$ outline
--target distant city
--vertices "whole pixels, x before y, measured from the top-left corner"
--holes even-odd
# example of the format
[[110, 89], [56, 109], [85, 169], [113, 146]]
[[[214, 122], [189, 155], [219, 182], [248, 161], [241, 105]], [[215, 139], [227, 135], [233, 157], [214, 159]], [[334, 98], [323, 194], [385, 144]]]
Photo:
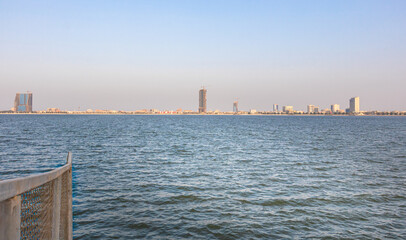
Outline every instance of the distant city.
[[199, 91], [198, 111], [188, 110], [183, 110], [180, 108], [174, 111], [172, 110], [144, 109], [132, 111], [89, 109], [82, 111], [62, 110], [58, 108], [47, 108], [47, 110], [33, 111], [33, 93], [29, 92], [25, 93], [17, 93], [14, 102], [14, 107], [6, 111], [0, 111], [3, 114], [25, 114], [29, 113], [38, 114], [160, 114], [177, 115], [175, 114], [196, 115], [406, 115], [406, 111], [360, 111], [360, 97], [353, 97], [349, 99], [349, 107], [341, 110], [339, 104], [331, 104], [331, 108], [321, 109], [317, 106], [311, 104], [307, 105], [307, 111], [294, 110], [294, 107], [288, 105], [284, 106], [280, 109], [278, 104], [273, 104], [272, 111], [258, 111], [254, 109], [250, 109], [249, 111], [241, 111], [239, 108], [239, 104], [238, 100], [233, 102], [232, 109], [234, 110], [223, 112], [218, 110], [212, 111], [207, 111], [207, 88], [202, 87]]

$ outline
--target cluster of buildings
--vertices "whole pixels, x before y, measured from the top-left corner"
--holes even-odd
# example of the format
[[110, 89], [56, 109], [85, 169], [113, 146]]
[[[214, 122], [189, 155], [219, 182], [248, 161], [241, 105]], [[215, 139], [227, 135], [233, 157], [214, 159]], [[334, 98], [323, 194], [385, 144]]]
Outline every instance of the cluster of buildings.
[[280, 112], [288, 114], [292, 114], [296, 113], [301, 114], [350, 114], [357, 114], [361, 113], [360, 108], [359, 101], [359, 97], [355, 97], [350, 99], [349, 108], [345, 109], [346, 110], [340, 109], [340, 104], [332, 104], [330, 108], [331, 109], [321, 109], [317, 106], [313, 105], [307, 105], [307, 112], [299, 111], [295, 111], [292, 106], [284, 106], [282, 107], [282, 111], [279, 111], [279, 107], [278, 104], [274, 104], [273, 107], [273, 113], [280, 113]]
[[280, 111], [278, 104], [273, 104], [273, 108], [272, 111], [265, 111], [259, 112], [254, 109], [247, 111], [240, 111], [238, 106], [239, 102], [237, 101], [233, 102], [233, 112], [220, 112], [217, 110], [213, 112], [207, 112], [207, 90], [203, 87], [199, 92], [199, 113], [216, 114], [236, 114], [240, 115], [249, 114], [260, 114], [264, 115], [271, 114], [276, 114], [280, 115], [285, 114], [304, 114], [335, 115], [406, 115], [406, 111], [393, 111], [389, 112], [387, 111], [383, 112], [375, 111], [360, 111], [360, 97], [354, 97], [349, 100], [349, 108], [341, 109], [339, 104], [332, 104], [329, 108], [325, 109], [321, 109], [317, 106], [313, 105], [307, 105], [307, 112], [294, 110], [292, 105], [283, 106]]
[[360, 104], [359, 97], [354, 97], [350, 99], [349, 104], [349, 108], [345, 109], [340, 109], [340, 105], [338, 104], [332, 104], [330, 108], [331, 109], [319, 109], [319, 107], [314, 105], [308, 105], [307, 108], [307, 114], [316, 114], [320, 113], [325, 114], [331, 113], [329, 114], [357, 114], [361, 112], [360, 109]]
[[[57, 113], [72, 114], [210, 114], [217, 115], [221, 114], [228, 115], [263, 114], [263, 115], [272, 114], [282, 115], [285, 114], [311, 114], [328, 115], [332, 114], [337, 115], [406, 115], [406, 111], [400, 112], [401, 111], [384, 112], [372, 111], [368, 112], [364, 111], [360, 111], [360, 97], [354, 97], [349, 100], [349, 108], [345, 109], [340, 109], [340, 104], [332, 104], [330, 108], [325, 109], [321, 109], [317, 106], [313, 105], [307, 105], [307, 112], [294, 110], [293, 106], [284, 106], [280, 110], [278, 104], [273, 104], [273, 108], [272, 111], [267, 111], [259, 112], [254, 109], [247, 111], [241, 111], [239, 108], [239, 104], [238, 100], [233, 102], [233, 110], [229, 112], [222, 112], [218, 110], [214, 111], [207, 111], [207, 89], [203, 87], [199, 91], [199, 100], [198, 111], [177, 109], [176, 111], [168, 110], [163, 111], [156, 109], [145, 109], [133, 111], [102, 110], [97, 109], [97, 110], [88, 109], [85, 111], [75, 111], [61, 110], [57, 108], [49, 108], [45, 111], [36, 111], [35, 113], [53, 114]], [[33, 95], [30, 91], [26, 93], [17, 93], [14, 102], [14, 106], [11, 110], [11, 112], [18, 113], [32, 113]]]
[[[318, 106], [312, 105], [307, 105], [307, 114], [360, 114], [360, 106], [359, 97], [355, 97], [350, 99], [349, 107], [345, 110], [341, 110], [339, 104], [332, 104], [330, 109], [325, 109], [321, 110]], [[203, 113], [207, 113], [207, 90], [203, 86], [199, 91], [199, 102], [198, 113], [202, 114]], [[303, 114], [306, 112], [298, 111], [294, 111], [293, 106], [283, 106], [281, 111], [279, 111], [279, 104], [273, 104], [273, 113], [298, 114]], [[240, 112], [238, 106], [238, 100], [233, 103], [233, 114], [243, 114], [247, 112]], [[251, 109], [247, 114], [256, 114], [260, 113], [255, 110], [255, 109]]]
[[[307, 112], [299, 111], [295, 111], [292, 106], [283, 106], [281, 112], [279, 109], [279, 105], [277, 104], [273, 104], [272, 114], [281, 114], [279, 113], [286, 114], [357, 114], [361, 113], [359, 103], [359, 97], [355, 97], [350, 99], [350, 103], [349, 105], [350, 107], [344, 110], [340, 109], [340, 108], [339, 104], [332, 104], [330, 109], [321, 109], [317, 106], [313, 105], [307, 105]], [[257, 111], [253, 109], [249, 111], [252, 114], [257, 112]], [[233, 110], [236, 113], [238, 113], [238, 109], [237, 111], [234, 107]]]

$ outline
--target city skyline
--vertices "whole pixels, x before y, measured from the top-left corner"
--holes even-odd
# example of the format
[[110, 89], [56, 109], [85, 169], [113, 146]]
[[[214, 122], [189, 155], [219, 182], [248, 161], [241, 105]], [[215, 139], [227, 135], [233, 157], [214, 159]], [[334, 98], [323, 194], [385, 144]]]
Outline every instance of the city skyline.
[[341, 110], [339, 104], [331, 104], [329, 108], [322, 109], [312, 104], [307, 105], [307, 111], [304, 111], [297, 109], [290, 105], [286, 105], [282, 106], [282, 111], [279, 111], [278, 104], [272, 104], [272, 111], [268, 110], [263, 111], [263, 110], [258, 111], [254, 108], [247, 110], [240, 110], [238, 100], [233, 102], [232, 111], [207, 110], [207, 89], [203, 86], [198, 93], [198, 106], [197, 111], [186, 109], [178, 108], [174, 110], [165, 109], [165, 110], [155, 108], [147, 109], [120, 110], [112, 109], [90, 109], [82, 110], [62, 109], [55, 107], [49, 107], [45, 110], [33, 110], [33, 106], [32, 102], [33, 96], [32, 92], [22, 93], [16, 93], [14, 105], [10, 110], [0, 110], [0, 114], [21, 113], [48, 114], [204, 114], [216, 115], [221, 114], [227, 115], [234, 114], [240, 115], [255, 114], [265, 115], [272, 114], [282, 115], [289, 114], [300, 115], [305, 114], [310, 115], [314, 114], [321, 115], [406, 115], [406, 111], [397, 110], [393, 111], [365, 111], [360, 108], [360, 97], [353, 97], [349, 99], [349, 107]]
[[[341, 114], [346, 113], [352, 113], [371, 112], [371, 110], [361, 110], [360, 105], [360, 97], [353, 97], [349, 99], [348, 108], [340, 109], [340, 104], [331, 104], [330, 108], [320, 109], [320, 107], [312, 104], [307, 105], [305, 110], [297, 109], [291, 105], [283, 105], [281, 112], [292, 113], [296, 112], [309, 114], [316, 113], [324, 113], [328, 112]], [[272, 104], [272, 111], [270, 109], [257, 111], [257, 109], [253, 108], [246, 110], [239, 109], [239, 100], [233, 102], [232, 111], [227, 110], [221, 111], [219, 109], [213, 110], [207, 110], [207, 90], [204, 86], [199, 90], [198, 99], [198, 106], [196, 111], [188, 109], [184, 109], [186, 112], [191, 112], [203, 113], [217, 111], [222, 112], [232, 112], [236, 113], [240, 112], [279, 112], [279, 104]], [[33, 96], [32, 92], [28, 92], [26, 93], [16, 93], [14, 105], [9, 111], [23, 113], [40, 112], [45, 110], [33, 110], [32, 100]], [[81, 111], [81, 109], [61, 109], [57, 107], [47, 107], [47, 112], [76, 111]], [[150, 108], [150, 111], [157, 112], [165, 111], [174, 112], [183, 112], [182, 108], [177, 108], [177, 110], [169, 109], [162, 110], [155, 108]], [[122, 109], [118, 110], [114, 109], [94, 109], [90, 108], [85, 110], [88, 112], [99, 111], [123, 111]], [[123, 110], [126, 111], [134, 111], [145, 110], [146, 108], [141, 109]], [[401, 110], [391, 110], [394, 111], [406, 112]], [[385, 110], [384, 112], [390, 112], [392, 111]], [[6, 110], [0, 110], [1, 111], [8, 111]]]
[[[15, 92], [28, 91], [36, 93], [34, 110], [55, 107], [63, 109], [117, 109], [128, 110], [146, 108], [175, 109], [196, 109], [195, 87], [205, 85], [210, 91], [207, 110], [229, 110], [232, 102], [238, 97], [240, 109], [268, 110], [275, 103], [304, 110], [309, 103], [330, 109], [330, 104], [347, 105], [347, 97], [360, 96], [363, 110], [406, 110], [405, 82], [406, 70], [406, 30], [403, 25], [406, 20], [406, 1], [373, 1], [254, 1], [193, 1], [157, 2], [143, 1], [85, 1], [56, 2], [48, 1], [13, 1], [0, 3], [0, 109], [10, 109]], [[53, 106], [48, 105], [52, 98]]]

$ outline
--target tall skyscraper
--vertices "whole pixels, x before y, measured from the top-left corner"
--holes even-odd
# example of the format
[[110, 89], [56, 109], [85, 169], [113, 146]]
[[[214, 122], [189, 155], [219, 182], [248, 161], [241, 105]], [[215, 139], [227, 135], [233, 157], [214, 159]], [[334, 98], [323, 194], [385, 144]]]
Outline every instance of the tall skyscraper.
[[201, 113], [205, 113], [207, 110], [207, 100], [206, 95], [207, 91], [203, 86], [203, 88], [199, 90], [199, 107], [198, 112]]
[[359, 113], [360, 111], [359, 101], [359, 97], [354, 97], [350, 99], [350, 113]]
[[24, 112], [28, 113], [32, 112], [32, 93], [17, 93], [15, 98], [14, 107], [14, 112]]
[[278, 108], [278, 104], [273, 104], [273, 112], [278, 112], [279, 111]]
[[238, 105], [238, 101], [235, 101], [233, 104], [233, 111], [234, 113], [238, 113], [239, 112]]
[[340, 108], [339, 109], [339, 104], [335, 104], [331, 105], [331, 112], [334, 113], [338, 112]]

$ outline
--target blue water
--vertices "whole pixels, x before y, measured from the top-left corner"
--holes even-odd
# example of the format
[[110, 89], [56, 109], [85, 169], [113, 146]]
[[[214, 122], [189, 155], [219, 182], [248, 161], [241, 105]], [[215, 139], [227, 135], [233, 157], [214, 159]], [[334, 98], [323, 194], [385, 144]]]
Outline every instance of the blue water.
[[229, 116], [90, 116], [0, 115], [0, 179], [6, 179], [50, 170], [65, 163], [68, 150], [73, 152], [73, 193], [74, 239], [189, 238], [193, 239], [278, 238], [399, 238], [406, 239], [406, 117]]

